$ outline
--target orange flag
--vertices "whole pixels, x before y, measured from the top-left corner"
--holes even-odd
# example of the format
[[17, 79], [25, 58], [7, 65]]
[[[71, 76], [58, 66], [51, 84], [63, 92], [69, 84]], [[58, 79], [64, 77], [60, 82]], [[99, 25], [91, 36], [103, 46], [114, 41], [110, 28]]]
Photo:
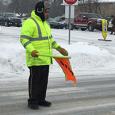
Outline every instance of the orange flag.
[[54, 58], [56, 61], [60, 66], [65, 74], [66, 78], [66, 80], [70, 80], [73, 81], [74, 84], [78, 83], [77, 82], [76, 78], [72, 70], [69, 59], [67, 58], [54, 57]]

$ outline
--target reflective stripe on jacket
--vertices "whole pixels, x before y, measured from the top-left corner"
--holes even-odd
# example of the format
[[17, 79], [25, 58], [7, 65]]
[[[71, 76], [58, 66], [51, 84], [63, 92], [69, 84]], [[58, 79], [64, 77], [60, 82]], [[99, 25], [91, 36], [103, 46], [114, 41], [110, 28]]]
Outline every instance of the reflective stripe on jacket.
[[49, 25], [46, 21], [42, 22], [42, 20], [36, 15], [34, 11], [32, 11], [31, 16], [31, 18], [30, 18], [25, 21], [24, 21], [21, 31], [20, 41], [25, 48], [26, 50], [26, 60], [27, 66], [33, 66], [46, 65], [50, 65], [52, 63], [52, 59], [49, 57], [40, 56], [38, 57], [33, 57], [31, 56], [31, 52], [34, 50], [36, 50], [40, 53], [38, 54], [45, 55], [43, 54], [48, 55], [52, 55], [52, 48], [56, 49], [56, 48], [60, 47], [59, 46], [54, 40], [51, 34], [51, 30]]

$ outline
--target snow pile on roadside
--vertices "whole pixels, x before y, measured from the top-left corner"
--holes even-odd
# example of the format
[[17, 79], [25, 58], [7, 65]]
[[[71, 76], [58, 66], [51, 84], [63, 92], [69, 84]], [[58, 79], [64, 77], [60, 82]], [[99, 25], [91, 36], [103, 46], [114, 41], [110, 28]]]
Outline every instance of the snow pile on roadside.
[[21, 46], [20, 48], [20, 44], [16, 43], [4, 43], [0, 44], [0, 50], [1, 54], [0, 59], [0, 67], [1, 73], [21, 73], [25, 71], [25, 61], [24, 57], [25, 59], [25, 54], [22, 48]]
[[[86, 70], [89, 75], [93, 69], [94, 72], [95, 71], [97, 71], [97, 73], [102, 70], [104, 71], [104, 69], [108, 71], [110, 68], [114, 70], [115, 69], [114, 64], [115, 66], [115, 55], [112, 54], [106, 50], [102, 48], [96, 47], [98, 46], [91, 45], [86, 42], [79, 42], [75, 43], [71, 45], [69, 45], [62, 43], [62, 46], [66, 48], [68, 50], [69, 54], [71, 57], [71, 59], [70, 59], [72, 67], [76, 75], [77, 74], [83, 74], [83, 70], [84, 71]], [[57, 64], [55, 61], [54, 65], [51, 70], [56, 73], [56, 71], [61, 72], [61, 69], [59, 69]]]
[[[92, 71], [96, 71], [97, 73], [102, 70], [102, 72], [106, 71], [111, 72], [115, 70], [115, 53], [111, 53], [103, 47], [104, 48], [96, 46], [95, 45], [95, 41], [93, 45], [89, 43], [91, 35], [92, 35], [94, 40], [95, 40], [94, 37], [96, 33], [90, 33], [86, 31], [86, 32], [82, 34], [86, 34], [84, 35], [81, 34], [81, 31], [72, 31], [74, 36], [78, 36], [78, 34], [84, 37], [83, 42], [72, 42], [71, 45], [69, 45], [67, 44], [67, 40], [65, 36], [62, 36], [65, 38], [60, 41], [60, 39], [56, 39], [59, 44], [68, 50], [69, 54], [71, 57], [71, 64], [75, 74], [81, 74], [85, 72], [86, 70], [86, 74], [88, 74]], [[19, 34], [20, 28], [15, 28], [11, 27], [9, 28], [4, 28], [3, 27], [2, 32], [0, 35], [0, 41], [1, 39], [0, 46], [0, 50], [1, 54], [0, 59], [0, 70], [1, 70], [0, 74], [4, 73], [6, 75], [10, 73], [11, 74], [15, 75], [16, 74], [23, 74], [27, 75], [28, 73], [28, 68], [26, 67], [25, 60], [25, 51], [23, 47], [21, 45], [19, 41]], [[59, 74], [63, 74], [62, 71], [57, 63], [56, 64], [55, 60], [53, 65], [51, 65], [50, 73], [52, 77], [55, 72], [55, 76], [62, 76]], [[64, 34], [66, 30], [64, 31], [56, 30], [56, 31], [57, 35], [59, 33], [60, 36]], [[77, 39], [73, 37], [72, 40], [76, 40]], [[55, 50], [54, 55], [56, 54], [58, 55], [56, 51]], [[81, 39], [80, 39], [81, 41], [83, 40]], [[57, 32], [58, 31], [58, 33]]]

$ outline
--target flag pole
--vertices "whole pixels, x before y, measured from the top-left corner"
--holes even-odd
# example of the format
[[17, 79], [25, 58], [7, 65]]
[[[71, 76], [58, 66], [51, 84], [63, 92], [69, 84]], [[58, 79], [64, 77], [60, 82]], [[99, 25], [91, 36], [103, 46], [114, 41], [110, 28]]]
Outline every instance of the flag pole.
[[58, 56], [44, 54], [39, 54], [37, 55], [46, 57], [59, 58], [66, 58], [71, 59], [71, 57], [69, 56], [62, 56], [58, 55], [60, 56], [56, 55]]

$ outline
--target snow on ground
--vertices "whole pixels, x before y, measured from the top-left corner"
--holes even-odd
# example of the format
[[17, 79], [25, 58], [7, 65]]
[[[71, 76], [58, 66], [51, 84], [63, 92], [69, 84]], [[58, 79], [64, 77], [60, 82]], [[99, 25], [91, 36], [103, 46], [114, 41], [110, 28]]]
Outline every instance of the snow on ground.
[[[111, 42], [99, 41], [98, 38], [102, 39], [101, 32], [97, 31], [93, 32], [84, 31], [76, 30], [71, 31], [71, 43], [69, 46], [68, 41], [68, 30], [60, 30], [52, 29], [52, 34], [57, 42], [62, 46], [68, 50], [69, 54], [71, 57], [71, 64], [75, 75], [79, 77], [81, 75], [86, 76], [84, 75], [111, 74], [115, 74], [115, 36], [113, 35], [108, 35], [107, 39], [111, 39], [112, 40]], [[25, 59], [25, 51], [21, 44], [20, 43], [19, 38], [20, 32], [20, 28], [12, 27], [0, 27], [0, 54], [1, 52], [0, 59], [0, 80], [15, 79], [23, 79], [28, 78], [29, 72], [27, 66], [26, 68]], [[56, 62], [54, 60], [54, 64], [50, 66], [50, 77], [64, 77], [64, 75], [62, 71]], [[54, 55], [60, 55], [55, 51], [54, 51]]]

